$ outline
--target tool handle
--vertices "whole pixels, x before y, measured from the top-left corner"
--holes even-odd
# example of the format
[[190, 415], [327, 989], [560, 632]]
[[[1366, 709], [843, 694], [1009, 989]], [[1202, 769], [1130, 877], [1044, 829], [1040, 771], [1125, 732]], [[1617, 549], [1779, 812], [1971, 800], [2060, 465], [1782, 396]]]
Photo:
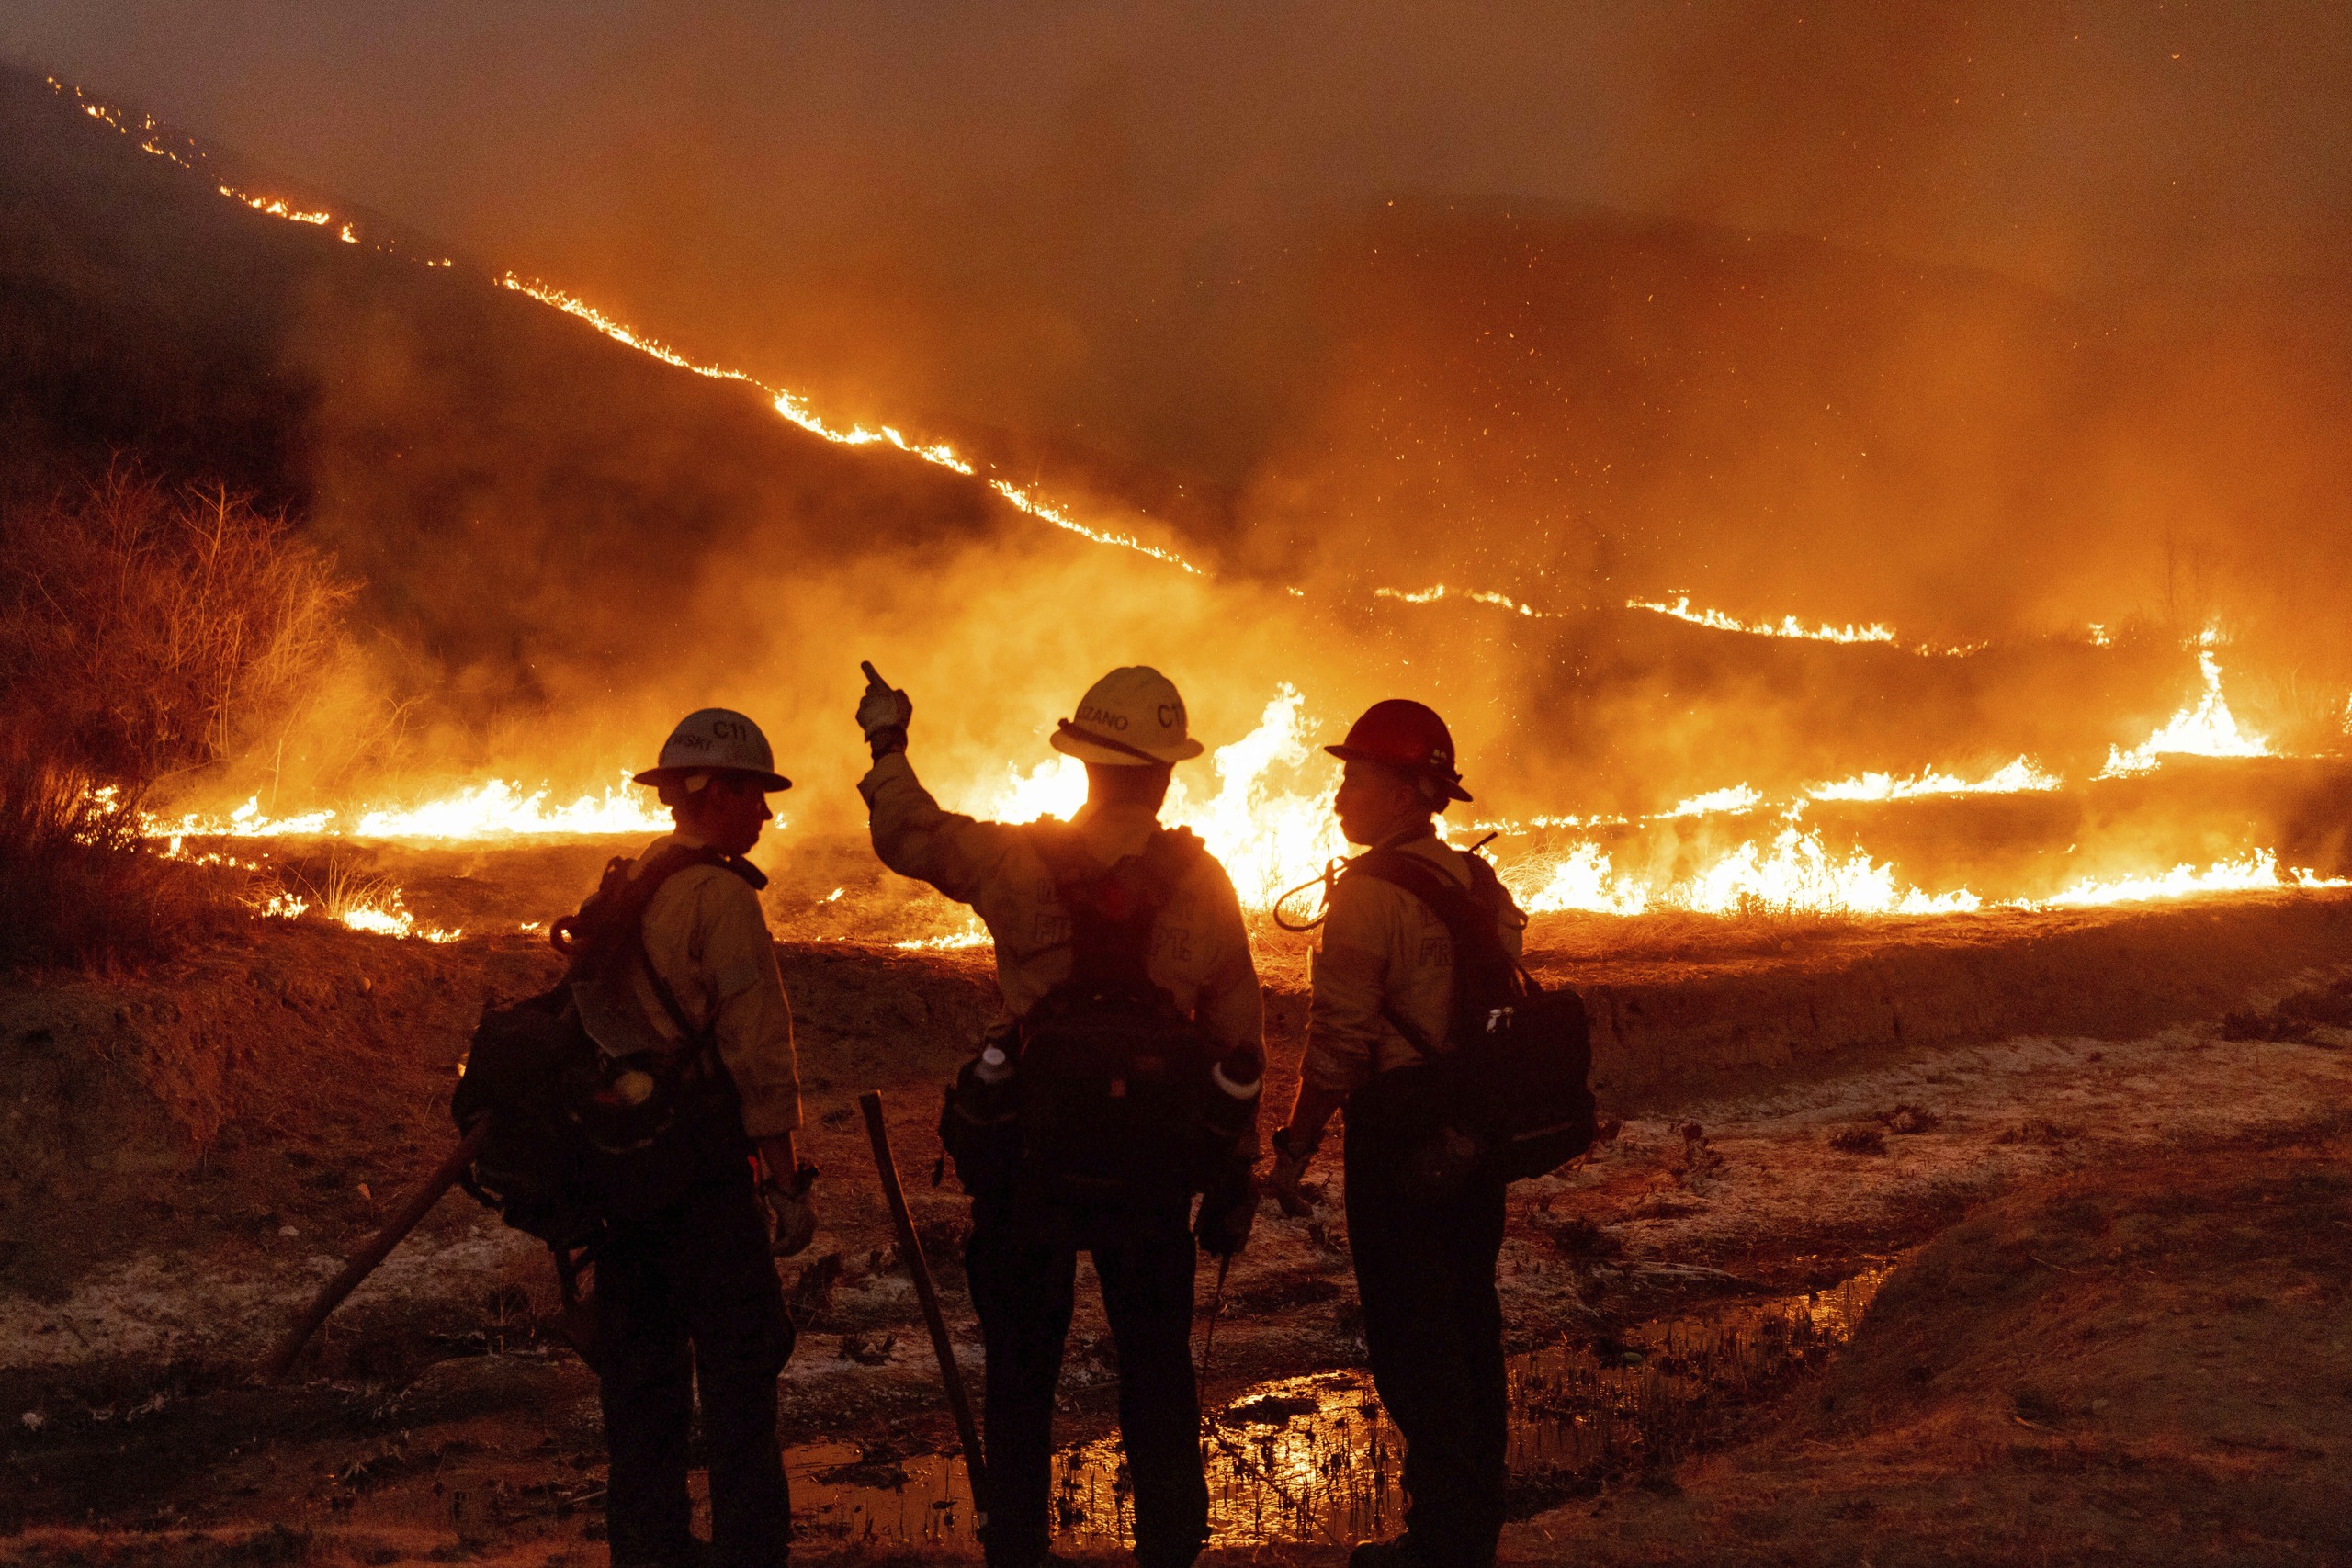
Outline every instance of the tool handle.
[[979, 1435], [931, 1275], [913, 1226], [890, 1148], [880, 1094], [869, 1089], [859, 1097], [884, 1193], [898, 1236], [900, 1254], [909, 1268], [941, 1371], [948, 1404], [958, 1433], [973, 1490], [976, 1509], [986, 1512], [985, 1461]]
[[385, 1258], [424, 1216], [444, 1193], [466, 1172], [491, 1131], [486, 1118], [469, 1132], [425, 1181], [412, 1190], [394, 1215], [346, 1263], [344, 1269], [320, 1290], [299, 1318], [262, 1364], [258, 1373], [264, 1382], [275, 1382], [287, 1372], [312, 1334], [333, 1312]]

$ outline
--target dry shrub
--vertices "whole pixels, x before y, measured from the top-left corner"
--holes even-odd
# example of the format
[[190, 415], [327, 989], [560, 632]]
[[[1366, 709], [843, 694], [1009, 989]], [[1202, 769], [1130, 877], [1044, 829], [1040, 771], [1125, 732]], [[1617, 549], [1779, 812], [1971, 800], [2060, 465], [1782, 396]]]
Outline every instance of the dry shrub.
[[288, 523], [222, 491], [166, 488], [120, 467], [79, 493], [11, 504], [0, 512], [0, 962], [51, 962], [159, 955], [220, 901], [221, 879], [191, 874], [144, 852], [139, 835], [140, 806], [155, 785], [220, 762], [281, 723], [336, 648], [347, 588], [324, 557], [292, 536]]

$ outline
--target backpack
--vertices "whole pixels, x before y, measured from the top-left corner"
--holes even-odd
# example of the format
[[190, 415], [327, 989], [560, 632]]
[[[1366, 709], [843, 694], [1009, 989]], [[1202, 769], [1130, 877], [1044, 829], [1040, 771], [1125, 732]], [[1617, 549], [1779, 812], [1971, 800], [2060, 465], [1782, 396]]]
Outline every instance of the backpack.
[[1453, 1129], [1483, 1145], [1480, 1164], [1506, 1182], [1544, 1175], [1588, 1150], [1597, 1134], [1596, 1107], [1589, 1087], [1590, 1055], [1589, 1020], [1573, 989], [1544, 990], [1507, 951], [1498, 932], [1498, 914], [1507, 897], [1488, 863], [1475, 854], [1467, 858], [1473, 883], [1465, 889], [1421, 855], [1384, 848], [1360, 856], [1342, 874], [1370, 876], [1399, 887], [1427, 906], [1447, 929], [1453, 951], [1454, 977], [1447, 1035], [1435, 1042], [1390, 1008], [1383, 1015], [1420, 1053], [1422, 1062], [1381, 1077], [1415, 1078], [1384, 1098], [1417, 1102], [1432, 1134]]
[[[550, 940], [571, 961], [561, 980], [544, 993], [482, 1010], [449, 1108], [461, 1134], [487, 1119], [490, 1133], [460, 1183], [509, 1225], [545, 1241], [560, 1255], [593, 1245], [612, 1220], [657, 1208], [713, 1158], [702, 1145], [716, 1130], [723, 1148], [735, 1095], [707, 1031], [695, 1031], [645, 953], [641, 926], [645, 909], [667, 877], [694, 864], [722, 864], [759, 885], [759, 872], [717, 850], [673, 845], [632, 878], [630, 861], [616, 857], [579, 913], [555, 921]], [[684, 1049], [608, 1055], [586, 1032], [575, 987], [620, 975], [631, 964], [642, 964], [667, 1014], [690, 1042]]]
[[1219, 1047], [1146, 972], [1155, 921], [1204, 849], [1185, 829], [1160, 829], [1142, 852], [1102, 869], [1067, 826], [1038, 827], [1036, 845], [1071, 920], [1072, 972], [1019, 1021], [1016, 1168], [1067, 1196], [1182, 1196], [1201, 1190], [1212, 1168], [1217, 1141], [1208, 1126]]

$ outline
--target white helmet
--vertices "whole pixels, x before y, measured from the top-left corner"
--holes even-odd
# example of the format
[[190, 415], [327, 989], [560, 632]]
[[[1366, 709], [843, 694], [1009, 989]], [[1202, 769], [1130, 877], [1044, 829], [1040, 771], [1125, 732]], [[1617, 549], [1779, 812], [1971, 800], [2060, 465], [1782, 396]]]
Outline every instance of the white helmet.
[[1169, 764], [1202, 755], [1204, 746], [1189, 737], [1186, 709], [1174, 684], [1154, 668], [1139, 666], [1116, 669], [1093, 684], [1082, 698], [1075, 719], [1063, 719], [1048, 742], [1057, 750], [1086, 762], [1121, 766]]
[[658, 766], [634, 775], [634, 783], [658, 788], [694, 773], [726, 772], [756, 775], [763, 791], [774, 792], [791, 789], [791, 782], [775, 772], [771, 746], [758, 726], [742, 714], [724, 709], [712, 708], [695, 711], [680, 721], [661, 750]]

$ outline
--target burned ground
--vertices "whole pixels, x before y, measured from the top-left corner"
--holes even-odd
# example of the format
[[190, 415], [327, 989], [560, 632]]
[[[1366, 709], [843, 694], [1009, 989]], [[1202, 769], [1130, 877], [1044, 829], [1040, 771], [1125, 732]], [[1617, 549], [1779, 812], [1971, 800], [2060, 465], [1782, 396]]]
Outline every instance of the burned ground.
[[[1612, 1410], [1602, 1451], [1522, 1449], [1510, 1555], [1613, 1561], [1930, 1559], [2093, 1561], [2141, 1551], [2132, 1518], [2171, 1520], [2159, 1556], [2228, 1540], [2238, 1558], [2317, 1562], [2336, 1551], [2346, 1406], [2341, 1325], [2348, 1060], [2330, 1008], [2342, 968], [2307, 960], [2332, 941], [2338, 912], [2318, 901], [2215, 907], [2012, 930], [2008, 1011], [1980, 999], [1984, 1027], [2041, 993], [2057, 1019], [2095, 1003], [2094, 969], [2166, 977], [2109, 1029], [1856, 1032], [1838, 1050], [1748, 1060], [1702, 1028], [1683, 1036], [1690, 1083], [1614, 1096], [1615, 1135], [1574, 1169], [1516, 1189], [1502, 1280], [1525, 1417], [1554, 1436], [1591, 1428], [1595, 1393]], [[552, 955], [523, 935], [432, 944], [268, 921], [253, 939], [150, 974], [19, 981], [4, 1000], [10, 1060], [20, 1065], [5, 1147], [0, 1553], [28, 1561], [593, 1561], [601, 1460], [593, 1378], [548, 1331], [553, 1283], [543, 1255], [454, 1196], [334, 1320], [286, 1386], [254, 1387], [251, 1358], [447, 1139], [445, 1095], [478, 1007], [546, 983]], [[968, 1362], [978, 1360], [956, 1258], [964, 1203], [931, 1180], [937, 1089], [993, 1005], [986, 958], [825, 942], [780, 947], [797, 1012], [823, 1228], [813, 1252], [784, 1267], [800, 1334], [784, 1399], [809, 1549], [860, 1557], [967, 1553], [970, 1519], [953, 1506], [952, 1440], [852, 1097], [879, 1087], [921, 1230]], [[1208, 1390], [1227, 1450], [1243, 1458], [1362, 1433], [1360, 1347], [1342, 1216], [1285, 1221], [1269, 1210], [1226, 1292]], [[1671, 998], [1676, 976], [1719, 1006], [1765, 991], [1883, 1000], [1902, 928], [1621, 925], [1613, 964], [1575, 927], [1548, 928], [1538, 967]], [[1822, 1338], [1751, 1376], [1749, 1325], [1848, 1280], [1879, 1292], [1845, 1350]], [[1115, 1368], [1085, 1290], [1064, 1381], [1073, 1477], [1112, 1427]], [[1344, 1489], [1333, 1481], [1293, 1526], [1261, 1523], [1257, 1557], [1336, 1561]], [[1267, 964], [1278, 1102], [1296, 1060], [1304, 966], [1278, 950]], [[1096, 1506], [1072, 1505], [1068, 1546], [1092, 1552], [1116, 1535], [1114, 1476]], [[2244, 985], [2251, 941], [2277, 953], [2266, 985]], [[1983, 930], [1962, 945], [1997, 976], [2003, 945]]]

